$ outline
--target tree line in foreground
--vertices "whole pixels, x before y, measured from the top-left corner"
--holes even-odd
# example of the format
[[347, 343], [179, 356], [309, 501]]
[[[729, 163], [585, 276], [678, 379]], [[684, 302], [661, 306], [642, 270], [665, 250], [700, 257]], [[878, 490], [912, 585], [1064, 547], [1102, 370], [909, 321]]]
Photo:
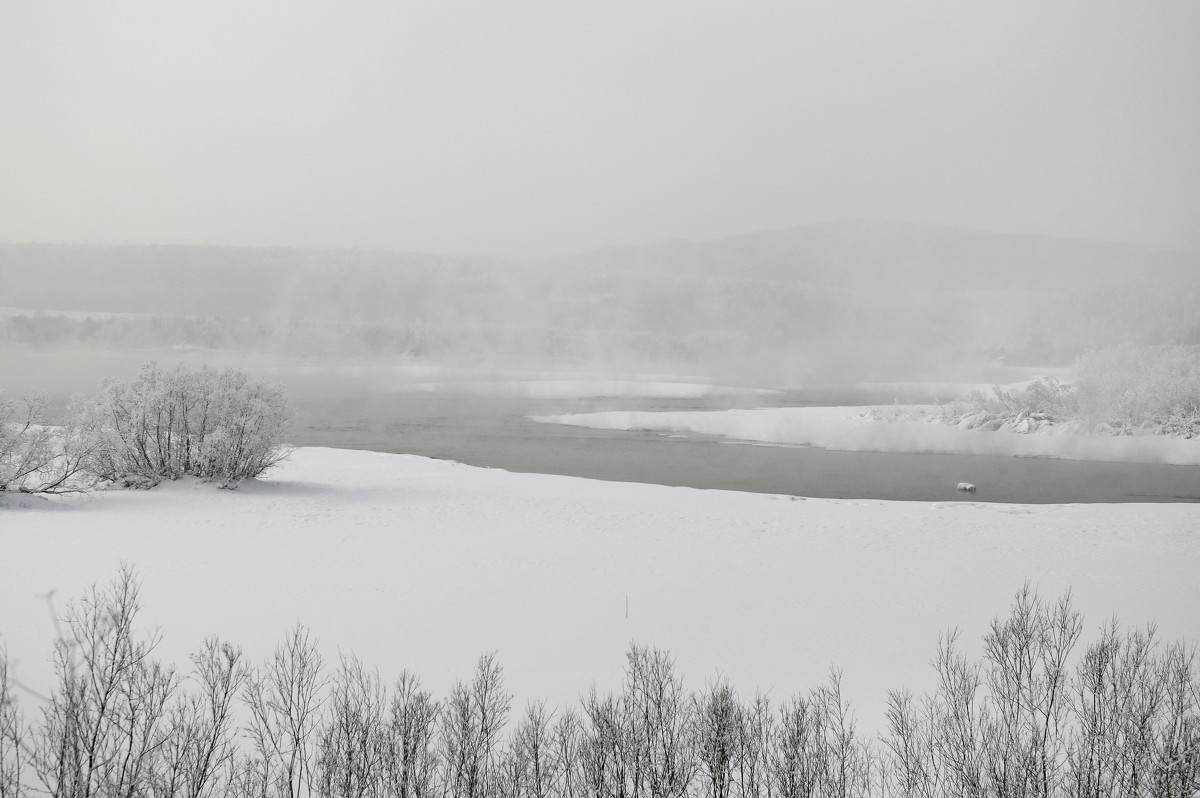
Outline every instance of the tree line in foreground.
[[53, 656], [57, 684], [32, 710], [16, 700], [7, 661], [0, 650], [0, 796], [276, 796], [601, 798], [865, 796], [1192, 796], [1200, 787], [1200, 680], [1194, 643], [1161, 644], [1153, 628], [1123, 629], [1113, 620], [1080, 652], [1083, 622], [1067, 595], [1051, 603], [1027, 586], [1018, 592], [1007, 616], [992, 620], [979, 661], [961, 654], [954, 633], [941, 638], [933, 663], [939, 678], [934, 692], [919, 696], [895, 690], [888, 695], [887, 728], [876, 735], [860, 732], [836, 671], [827, 683], [783, 701], [741, 696], [726, 680], [687, 690], [668, 652], [632, 644], [620, 692], [588, 692], [577, 706], [551, 711], [538, 702], [516, 712], [494, 655], [481, 656], [472, 677], [437, 699], [407, 670], [390, 683], [352, 656], [327, 665], [310, 633], [299, 624], [287, 633], [267, 661], [252, 665], [234, 645], [209, 639], [193, 657], [188, 675], [154, 659], [157, 637], [136, 631], [140, 584], [129, 568], [67, 608]]
[[145, 365], [135, 379], [127, 382], [105, 381], [94, 398], [74, 400], [65, 425], [48, 425], [46, 396], [37, 394], [20, 403], [0, 394], [0, 492], [8, 490], [30, 493], [83, 492], [101, 483], [143, 487], [189, 475], [235, 487], [244, 479], [255, 477], [284, 457], [287, 451], [284, 439], [292, 414], [284, 388], [253, 379], [239, 369], [186, 368], [163, 369], [153, 362]]

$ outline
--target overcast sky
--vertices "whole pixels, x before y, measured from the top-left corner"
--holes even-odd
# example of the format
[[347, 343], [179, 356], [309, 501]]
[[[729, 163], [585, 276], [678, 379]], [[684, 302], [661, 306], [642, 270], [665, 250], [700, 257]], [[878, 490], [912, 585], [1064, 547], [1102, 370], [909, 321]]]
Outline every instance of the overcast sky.
[[0, 241], [175, 243], [385, 248], [455, 254], [546, 255], [616, 244], [706, 238], [843, 218], [873, 217], [1200, 249], [1200, 2], [1174, 2], [664, 2], [619, 0], [374, 2], [103, 0], [0, 0]]

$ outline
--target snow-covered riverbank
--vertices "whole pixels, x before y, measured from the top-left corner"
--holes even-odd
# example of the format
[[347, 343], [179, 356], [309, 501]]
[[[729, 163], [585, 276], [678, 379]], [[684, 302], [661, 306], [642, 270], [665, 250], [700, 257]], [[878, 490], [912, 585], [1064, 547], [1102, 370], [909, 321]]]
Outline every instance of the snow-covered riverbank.
[[163, 629], [160, 657], [179, 664], [211, 633], [241, 644], [258, 661], [297, 619], [312, 628], [330, 659], [352, 651], [390, 680], [404, 667], [420, 673], [437, 694], [470, 672], [479, 653], [496, 650], [519, 706], [535, 697], [566, 705], [595, 683], [602, 689], [618, 687], [625, 649], [632, 640], [670, 649], [692, 687], [724, 674], [745, 694], [761, 688], [779, 699], [823, 681], [831, 664], [844, 668], [846, 690], [866, 728], [881, 727], [886, 688], [932, 686], [931, 659], [939, 632], [958, 625], [968, 647], [976, 647], [990, 617], [1006, 612], [1013, 593], [1028, 579], [1048, 597], [1070, 588], [1092, 631], [1115, 612], [1127, 625], [1156, 620], [1163, 638], [1195, 637], [1200, 627], [1200, 508], [1193, 504], [1027, 505], [820, 500], [509, 473], [417, 457], [324, 449], [300, 449], [268, 478], [229, 492], [196, 482], [167, 483], [152, 491], [105, 492], [84, 499], [50, 502], [28, 499], [0, 510], [0, 630], [19, 678], [44, 688], [53, 629], [44, 594], [51, 590], [58, 610], [93, 581], [107, 582], [123, 560], [134, 564], [144, 581], [142, 622]]

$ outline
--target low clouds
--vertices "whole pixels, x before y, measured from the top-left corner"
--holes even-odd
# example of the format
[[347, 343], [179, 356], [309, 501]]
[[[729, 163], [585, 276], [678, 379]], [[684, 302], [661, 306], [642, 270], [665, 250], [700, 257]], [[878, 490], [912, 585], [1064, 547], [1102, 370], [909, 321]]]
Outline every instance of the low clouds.
[[345, 4], [215, 3], [199, 7], [125, 0], [100, 6], [9, 4], [0, 13], [0, 241], [363, 247], [456, 254], [561, 255], [612, 244], [695, 239], [852, 217], [890, 218], [997, 230], [1124, 240], [1156, 247], [1200, 249], [1200, 156], [1193, 143], [1200, 138], [1200, 9], [1183, 1], [1128, 8], [842, 4], [583, 4], [458, 2], [415, 7], [371, 2]]

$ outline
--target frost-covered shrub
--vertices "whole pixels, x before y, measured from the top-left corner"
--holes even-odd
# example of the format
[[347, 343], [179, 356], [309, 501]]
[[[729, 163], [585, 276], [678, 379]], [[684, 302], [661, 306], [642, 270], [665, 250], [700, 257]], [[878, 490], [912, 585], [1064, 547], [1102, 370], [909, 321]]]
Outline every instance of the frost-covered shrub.
[[1002, 430], [1025, 433], [1069, 421], [1078, 415], [1078, 401], [1074, 387], [1050, 376], [1035, 381], [1022, 391], [1007, 391], [996, 385], [990, 393], [975, 392], [962, 401], [946, 408], [943, 413], [944, 419], [962, 428], [989, 431]]
[[196, 372], [182, 366], [166, 371], [149, 362], [134, 381], [123, 383], [107, 381], [96, 398], [83, 410], [81, 425], [87, 430], [92, 444], [87, 466], [98, 478], [135, 486], [156, 484], [159, 480], [191, 475], [235, 486], [243, 479], [257, 476], [286, 456], [285, 434], [292, 415], [284, 388], [252, 379], [238, 369], [216, 370], [205, 366]]
[[1126, 344], [1092, 352], [1082, 358], [1076, 369], [1081, 412], [1094, 423], [1108, 425], [1119, 431], [1131, 432], [1138, 428], [1144, 431], [1187, 435], [1191, 427], [1197, 428], [1192, 434], [1200, 434], [1200, 346], [1157, 346]]
[[19, 489], [54, 457], [47, 440], [46, 428], [37, 424], [38, 403], [34, 400], [27, 400], [24, 407], [19, 407], [17, 402], [0, 393], [0, 490]]
[[966, 401], [978, 409], [983, 409], [993, 413], [1011, 415], [1022, 414], [1051, 418], [1061, 418], [1073, 416], [1078, 412], [1078, 402], [1075, 390], [1071, 385], [1063, 383], [1053, 377], [1045, 377], [1034, 381], [1021, 391], [1006, 391], [996, 385], [990, 394], [977, 392], [967, 397]]
[[74, 429], [48, 426], [45, 420], [46, 398], [44, 394], [35, 394], [18, 403], [0, 393], [0, 491], [16, 491], [28, 493], [50, 493], [74, 490], [79, 487], [75, 479], [79, 474], [83, 454], [79, 438]]
[[1107, 434], [1147, 434], [1194, 438], [1200, 437], [1200, 346], [1158, 346], [1126, 344], [1088, 353], [1075, 367], [1075, 381], [1069, 385], [1051, 377], [1039, 379], [1023, 390], [1006, 391], [997, 386], [989, 393], [978, 392], [942, 409], [941, 420], [969, 430], [1031, 432], [1051, 428], [1058, 432], [1090, 431]]

